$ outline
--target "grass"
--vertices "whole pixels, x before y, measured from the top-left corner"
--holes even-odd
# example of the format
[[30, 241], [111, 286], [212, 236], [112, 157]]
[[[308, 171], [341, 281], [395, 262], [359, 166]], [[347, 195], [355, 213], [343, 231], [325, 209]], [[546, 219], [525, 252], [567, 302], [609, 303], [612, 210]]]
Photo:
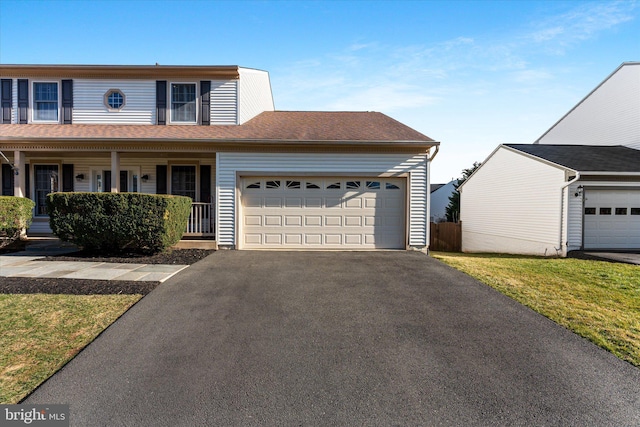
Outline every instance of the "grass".
[[139, 295], [61, 295], [39, 294], [0, 294], [0, 404], [12, 404], [18, 402], [71, 359], [100, 333], [143, 296]]
[[578, 334], [636, 366], [640, 367], [640, 266], [565, 258], [545, 258], [526, 256], [487, 254], [466, 254], [434, 252], [432, 256], [466, 273]]

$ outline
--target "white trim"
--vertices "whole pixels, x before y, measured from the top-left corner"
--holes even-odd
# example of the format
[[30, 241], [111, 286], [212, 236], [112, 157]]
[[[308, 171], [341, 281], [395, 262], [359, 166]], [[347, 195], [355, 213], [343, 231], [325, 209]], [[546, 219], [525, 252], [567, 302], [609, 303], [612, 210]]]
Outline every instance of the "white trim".
[[[46, 124], [59, 124], [61, 121], [61, 116], [62, 112], [61, 107], [61, 80], [29, 80], [30, 86], [30, 102], [29, 110], [32, 112], [27, 116], [31, 118], [31, 123]], [[41, 83], [55, 83], [57, 86], [57, 120], [39, 120], [35, 119], [36, 112], [35, 89], [35, 85]]]
[[[200, 116], [199, 111], [200, 107], [199, 92], [199, 82], [189, 81], [170, 81], [168, 91], [168, 109], [169, 115], [168, 120], [168, 124], [179, 125], [198, 125]], [[173, 121], [173, 93], [172, 86], [175, 84], [186, 85], [191, 84], [195, 86], [195, 121]]]

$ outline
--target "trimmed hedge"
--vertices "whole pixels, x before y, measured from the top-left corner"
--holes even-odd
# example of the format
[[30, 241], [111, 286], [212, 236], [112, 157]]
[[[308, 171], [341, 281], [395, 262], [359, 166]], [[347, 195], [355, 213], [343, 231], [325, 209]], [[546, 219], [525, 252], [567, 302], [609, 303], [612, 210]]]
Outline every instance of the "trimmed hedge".
[[34, 202], [27, 198], [11, 196], [0, 196], [0, 248], [7, 246], [19, 238], [23, 230], [29, 227], [31, 223], [33, 214]]
[[72, 242], [87, 250], [98, 250], [114, 253], [126, 251], [151, 253], [160, 252], [177, 243], [186, 229], [190, 212], [191, 198], [179, 196], [127, 193], [86, 193], [66, 192], [48, 194], [46, 202], [50, 220], [50, 226], [54, 234], [62, 240]]

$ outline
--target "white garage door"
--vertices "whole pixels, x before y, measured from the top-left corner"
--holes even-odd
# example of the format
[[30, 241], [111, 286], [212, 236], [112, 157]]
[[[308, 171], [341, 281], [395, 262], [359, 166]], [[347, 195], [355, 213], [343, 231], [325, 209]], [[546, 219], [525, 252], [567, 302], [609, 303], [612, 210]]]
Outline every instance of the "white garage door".
[[584, 227], [584, 249], [640, 249], [640, 190], [585, 190]]
[[405, 210], [406, 180], [402, 178], [282, 177], [243, 177], [241, 182], [242, 220], [241, 236], [243, 249], [360, 249], [405, 248]]

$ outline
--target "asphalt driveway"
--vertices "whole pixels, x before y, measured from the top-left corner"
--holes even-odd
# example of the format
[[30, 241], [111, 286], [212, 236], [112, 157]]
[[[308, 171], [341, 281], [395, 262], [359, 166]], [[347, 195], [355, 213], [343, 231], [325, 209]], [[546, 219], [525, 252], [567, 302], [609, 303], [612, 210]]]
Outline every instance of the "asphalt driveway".
[[333, 252], [319, 253], [219, 251], [161, 284], [27, 399], [27, 403], [71, 403], [71, 425], [143, 426], [232, 425], [640, 425], [640, 370], [621, 360], [475, 280], [417, 252]]

